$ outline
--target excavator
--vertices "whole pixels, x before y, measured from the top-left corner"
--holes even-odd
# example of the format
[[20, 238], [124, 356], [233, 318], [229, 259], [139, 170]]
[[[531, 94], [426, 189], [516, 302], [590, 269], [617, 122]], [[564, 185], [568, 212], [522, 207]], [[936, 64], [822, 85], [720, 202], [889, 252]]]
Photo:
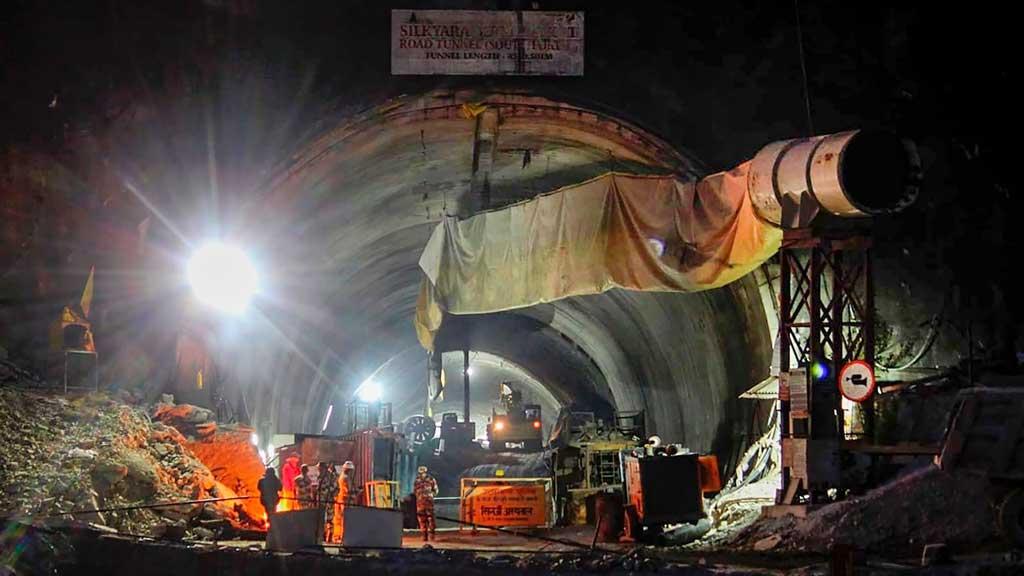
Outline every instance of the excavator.
[[511, 382], [506, 381], [500, 384], [499, 401], [503, 414], [492, 408], [491, 422], [487, 425], [487, 437], [491, 451], [506, 451], [517, 450], [529, 452], [540, 451], [543, 447], [543, 428], [540, 404], [524, 404], [521, 391], [514, 387]]

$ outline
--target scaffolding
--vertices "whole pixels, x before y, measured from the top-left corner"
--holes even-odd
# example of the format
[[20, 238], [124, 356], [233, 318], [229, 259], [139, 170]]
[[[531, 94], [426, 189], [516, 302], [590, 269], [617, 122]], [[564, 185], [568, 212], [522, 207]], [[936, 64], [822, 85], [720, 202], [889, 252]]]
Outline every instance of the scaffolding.
[[373, 429], [385, 431], [389, 431], [393, 428], [391, 403], [378, 401], [374, 402], [368, 402], [356, 400], [349, 403], [346, 407], [345, 421], [346, 433]]

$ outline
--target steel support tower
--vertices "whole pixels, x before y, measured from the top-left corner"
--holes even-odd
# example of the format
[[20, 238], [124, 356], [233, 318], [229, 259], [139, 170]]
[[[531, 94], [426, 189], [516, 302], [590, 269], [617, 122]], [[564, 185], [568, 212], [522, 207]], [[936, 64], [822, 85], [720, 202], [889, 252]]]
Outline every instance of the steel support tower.
[[[849, 360], [862, 359], [874, 366], [874, 301], [870, 233], [862, 229], [844, 231], [798, 229], [785, 231], [779, 255], [780, 271], [780, 361], [779, 394], [782, 460], [782, 487], [777, 496], [777, 505], [797, 505], [804, 495], [808, 504], [821, 501], [826, 490], [839, 485], [839, 453], [845, 436], [842, 405], [837, 383], [838, 372]], [[869, 436], [873, 423], [873, 398], [863, 403], [864, 434]]]

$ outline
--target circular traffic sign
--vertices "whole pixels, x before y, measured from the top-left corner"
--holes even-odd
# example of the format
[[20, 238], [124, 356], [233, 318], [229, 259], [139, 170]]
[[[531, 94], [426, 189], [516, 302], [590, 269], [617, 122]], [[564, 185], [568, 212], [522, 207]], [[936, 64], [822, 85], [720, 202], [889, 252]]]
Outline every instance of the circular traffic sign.
[[854, 402], [862, 402], [871, 397], [875, 390], [876, 382], [872, 367], [865, 360], [854, 360], [845, 364], [839, 373], [838, 382], [839, 390], [844, 397]]

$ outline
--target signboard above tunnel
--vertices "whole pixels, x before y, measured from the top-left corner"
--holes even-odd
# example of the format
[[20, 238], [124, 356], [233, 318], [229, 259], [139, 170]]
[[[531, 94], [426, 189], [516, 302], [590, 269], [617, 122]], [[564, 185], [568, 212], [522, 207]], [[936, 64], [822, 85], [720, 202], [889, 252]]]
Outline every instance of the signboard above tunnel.
[[518, 11], [404, 10], [392, 10], [391, 29], [391, 69], [393, 75], [503, 75], [582, 76], [584, 67], [584, 12]]

